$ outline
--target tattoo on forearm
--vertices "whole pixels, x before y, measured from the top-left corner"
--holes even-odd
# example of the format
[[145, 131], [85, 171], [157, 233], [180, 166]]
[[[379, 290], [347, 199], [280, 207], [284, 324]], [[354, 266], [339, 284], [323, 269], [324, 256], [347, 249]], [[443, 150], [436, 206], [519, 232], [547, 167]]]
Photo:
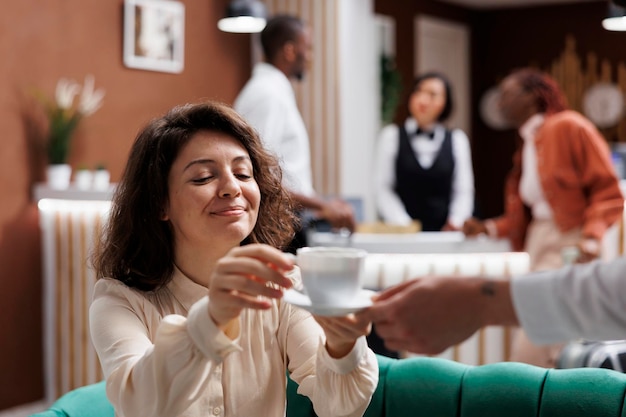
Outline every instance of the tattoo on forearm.
[[494, 296], [496, 292], [495, 283], [492, 281], [486, 281], [481, 287], [481, 293], [484, 295], [490, 296]]

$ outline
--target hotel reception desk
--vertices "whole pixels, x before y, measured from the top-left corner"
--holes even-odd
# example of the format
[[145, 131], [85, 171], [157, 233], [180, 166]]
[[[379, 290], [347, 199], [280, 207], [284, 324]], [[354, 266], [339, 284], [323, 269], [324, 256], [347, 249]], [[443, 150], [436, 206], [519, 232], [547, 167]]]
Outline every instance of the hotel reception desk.
[[311, 246], [349, 246], [366, 250], [370, 253], [390, 253], [405, 254], [428, 253], [498, 253], [511, 251], [509, 241], [505, 239], [492, 239], [482, 236], [475, 238], [465, 238], [462, 232], [427, 232], [390, 234], [392, 233], [355, 233], [349, 237], [338, 233], [326, 232], [313, 232], [308, 235]]

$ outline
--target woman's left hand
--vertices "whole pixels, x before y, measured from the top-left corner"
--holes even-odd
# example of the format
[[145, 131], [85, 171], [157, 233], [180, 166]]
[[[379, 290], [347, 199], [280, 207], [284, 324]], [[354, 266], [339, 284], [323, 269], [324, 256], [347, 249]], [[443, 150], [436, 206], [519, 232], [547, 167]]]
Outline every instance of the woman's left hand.
[[323, 329], [326, 336], [326, 348], [331, 357], [336, 358], [340, 358], [346, 356], [352, 349], [357, 339], [362, 336], [370, 334], [372, 322], [363, 317], [357, 318], [355, 315], [351, 314], [343, 317], [336, 317], [314, 316], [315, 319]]

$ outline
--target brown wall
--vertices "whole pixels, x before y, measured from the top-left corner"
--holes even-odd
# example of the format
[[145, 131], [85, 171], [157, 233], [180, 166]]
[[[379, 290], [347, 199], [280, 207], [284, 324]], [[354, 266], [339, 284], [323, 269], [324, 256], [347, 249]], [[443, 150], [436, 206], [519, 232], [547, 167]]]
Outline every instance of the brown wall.
[[[472, 146], [478, 206], [483, 217], [493, 217], [503, 212], [503, 179], [511, 166], [511, 157], [515, 147], [516, 135], [514, 131], [495, 131], [485, 126], [479, 116], [478, 108], [481, 95], [514, 68], [531, 65], [546, 69], [563, 52], [566, 35], [572, 34], [576, 40], [578, 55], [584, 60], [588, 52], [595, 52], [600, 60], [607, 59], [614, 69], [619, 62], [626, 62], [626, 54], [621, 46], [626, 43], [626, 32], [609, 32], [603, 29], [600, 22], [606, 11], [606, 1], [593, 1], [563, 5], [483, 11], [479, 10], [471, 11], [461, 8], [428, 0], [415, 1], [401, 0], [394, 1], [376, 0], [375, 9], [378, 13], [389, 15], [396, 19], [397, 62], [406, 85], [413, 73], [413, 19], [417, 14], [423, 13], [467, 24], [471, 27], [472, 61], [471, 75], [472, 107], [472, 130], [469, 134]], [[399, 116], [400, 120], [406, 116], [406, 109], [400, 109]]]
[[43, 398], [40, 236], [36, 206], [31, 197], [33, 183], [44, 180], [45, 161], [40, 153], [30, 145], [31, 130], [22, 116], [35, 108], [30, 93], [34, 88], [52, 96], [58, 78], [67, 77], [80, 81], [89, 73], [95, 76], [96, 86], [106, 89], [104, 105], [97, 113], [83, 120], [77, 132], [70, 162], [73, 166], [105, 163], [111, 172], [113, 181], [119, 179], [130, 146], [136, 132], [145, 121], [179, 103], [209, 98], [231, 103], [250, 74], [250, 35], [225, 34], [217, 30], [216, 23], [228, 0], [185, 0], [185, 69], [180, 75], [124, 68], [122, 60], [123, 1], [71, 0], [21, 0], [5, 3], [0, 17], [0, 171], [0, 327], [2, 334], [0, 345], [0, 410]]

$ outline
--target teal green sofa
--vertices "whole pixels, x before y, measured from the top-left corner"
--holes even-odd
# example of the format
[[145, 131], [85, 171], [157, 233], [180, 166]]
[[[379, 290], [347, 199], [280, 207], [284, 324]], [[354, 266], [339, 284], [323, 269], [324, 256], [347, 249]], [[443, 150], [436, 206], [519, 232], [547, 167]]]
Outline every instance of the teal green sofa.
[[[477, 366], [470, 366], [442, 359], [422, 357], [397, 360], [378, 356], [380, 371], [379, 385], [365, 414], [366, 417], [388, 416], [393, 417], [409, 416], [414, 417], [557, 417], [626, 417], [624, 403], [626, 391], [626, 374], [600, 368], [584, 368], [557, 370], [540, 368], [525, 364], [508, 362]], [[114, 417], [113, 408], [106, 399], [104, 381], [88, 386], [79, 388], [62, 396], [46, 411], [30, 416], [35, 417]], [[298, 386], [290, 379], [287, 390], [287, 417], [315, 417], [310, 401], [296, 392]]]

